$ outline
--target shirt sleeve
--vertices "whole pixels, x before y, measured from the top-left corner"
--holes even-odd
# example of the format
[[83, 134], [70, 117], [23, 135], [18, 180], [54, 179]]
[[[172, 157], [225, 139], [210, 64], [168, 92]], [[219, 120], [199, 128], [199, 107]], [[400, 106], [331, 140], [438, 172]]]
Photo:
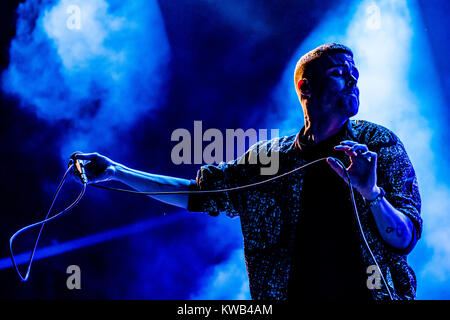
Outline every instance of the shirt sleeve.
[[[244, 155], [234, 160], [227, 162], [223, 162], [218, 165], [207, 165], [203, 166], [198, 170], [196, 180], [191, 182], [190, 190], [196, 191], [215, 190], [228, 189], [250, 184], [254, 182], [254, 178], [257, 174], [258, 166], [254, 164], [250, 164], [249, 159], [257, 149], [258, 143], [249, 149]], [[200, 194], [190, 194], [188, 200], [188, 211], [195, 212], [205, 212], [212, 216], [215, 216], [224, 211], [228, 217], [236, 217], [245, 212], [250, 193], [253, 192], [252, 188], [247, 188], [238, 190], [223, 192]]]
[[386, 129], [378, 138], [374, 144], [368, 145], [370, 150], [376, 151], [378, 155], [377, 160], [378, 168], [377, 166], [378, 183], [386, 192], [386, 198], [395, 208], [407, 216], [412, 222], [414, 226], [413, 238], [408, 247], [400, 251], [401, 254], [408, 254], [414, 247], [422, 232], [421, 203], [417, 178], [414, 169], [403, 144], [395, 134]]

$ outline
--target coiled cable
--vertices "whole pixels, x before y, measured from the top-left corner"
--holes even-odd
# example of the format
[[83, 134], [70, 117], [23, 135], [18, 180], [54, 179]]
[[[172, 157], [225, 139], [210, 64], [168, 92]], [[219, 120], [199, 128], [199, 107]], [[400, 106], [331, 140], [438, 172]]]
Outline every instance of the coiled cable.
[[[37, 246], [45, 223], [53, 220], [67, 212], [77, 205], [85, 193], [87, 184], [85, 180], [81, 179], [83, 187], [80, 193], [73, 203], [57, 214], [48, 218], [61, 189], [69, 172], [74, 168], [74, 163], [70, 164], [63, 177], [54, 195], [49, 209], [44, 220], [38, 222], [27, 226], [17, 231], [10, 239], [10, 251], [13, 264], [19, 276], [22, 281], [27, 281], [29, 277], [32, 263]], [[163, 195], [186, 194], [201, 194], [227, 192], [235, 191], [249, 188], [271, 182], [294, 173], [318, 162], [327, 160], [327, 157], [318, 159], [274, 177], [254, 183], [246, 185], [223, 189], [194, 191], [175, 191], [153, 192], [144, 192], [125, 189], [120, 189], [94, 184], [89, 184], [91, 186], [108, 190], [143, 195]], [[30, 255], [26, 274], [23, 276], [19, 270], [14, 258], [13, 247], [13, 241], [19, 234], [29, 229], [41, 225], [41, 227]], [[345, 172], [353, 206], [354, 215], [357, 222], [362, 239], [374, 263], [377, 268], [391, 300], [394, 300], [386, 280], [383, 274], [366, 238], [362, 227], [357, 208], [351, 180], [345, 165], [338, 159], [332, 158], [343, 168]]]

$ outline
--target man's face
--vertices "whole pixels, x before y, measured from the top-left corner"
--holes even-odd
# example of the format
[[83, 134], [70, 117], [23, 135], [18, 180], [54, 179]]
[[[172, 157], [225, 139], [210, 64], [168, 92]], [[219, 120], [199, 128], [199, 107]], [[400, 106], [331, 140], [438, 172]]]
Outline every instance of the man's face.
[[359, 106], [359, 90], [357, 86], [357, 82], [359, 77], [359, 73], [351, 56], [344, 53], [337, 53], [321, 57], [320, 65], [316, 72], [311, 86], [312, 96], [316, 103], [319, 112], [323, 112], [327, 114], [345, 118], [349, 118], [357, 114]]

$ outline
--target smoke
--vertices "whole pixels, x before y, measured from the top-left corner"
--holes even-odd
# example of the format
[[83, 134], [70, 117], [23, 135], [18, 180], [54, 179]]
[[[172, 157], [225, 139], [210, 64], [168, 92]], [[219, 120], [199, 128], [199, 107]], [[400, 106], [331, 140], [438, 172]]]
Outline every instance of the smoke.
[[[59, 139], [61, 146], [60, 154], [64, 159], [75, 150], [88, 150], [109, 149], [119, 143], [121, 148], [114, 148], [115, 152], [123, 150], [122, 135], [129, 133], [140, 118], [150, 115], [164, 102], [170, 50], [159, 7], [156, 1], [135, 0], [126, 2], [117, 0], [27, 0], [18, 7], [16, 35], [10, 45], [10, 64], [2, 75], [1, 87], [4, 92], [17, 96], [23, 109], [52, 124], [63, 123], [66, 129]], [[423, 236], [409, 258], [418, 278], [418, 298], [449, 298], [450, 268], [450, 192], [448, 183], [440, 173], [446, 164], [439, 155], [446, 150], [436, 148], [433, 139], [446, 129], [432, 113], [439, 114], [445, 107], [438, 88], [432, 82], [423, 79], [437, 79], [429, 48], [413, 1], [380, 0], [376, 1], [355, 1], [353, 6], [344, 6], [333, 11], [297, 50], [273, 92], [272, 99], [280, 112], [268, 120], [267, 128], [280, 128], [283, 134], [296, 133], [302, 125], [301, 110], [293, 85], [293, 72], [296, 61], [304, 53], [326, 42], [337, 41], [348, 45], [354, 50], [356, 63], [360, 71], [361, 107], [357, 118], [373, 121], [392, 129], [404, 143], [417, 172], [422, 199]], [[233, 251], [227, 260], [210, 269], [197, 292], [191, 294], [192, 299], [234, 299], [249, 298], [246, 271], [241, 248]], [[218, 241], [226, 237], [217, 247], [230, 249], [241, 235], [239, 225], [220, 220], [212, 221], [197, 235]], [[234, 5], [219, 5], [224, 17], [233, 17], [232, 24], [245, 25], [246, 14], [229, 16]], [[160, 251], [154, 253], [156, 257], [176, 271], [177, 266], [168, 262], [164, 246]], [[144, 242], [139, 238], [133, 247], [154, 248], [156, 243]], [[264, 24], [257, 20], [250, 30], [268, 32]], [[143, 278], [134, 289], [148, 291], [145, 285], [150, 279]], [[209, 254], [205, 252], [192, 253], [191, 257]], [[422, 80], [419, 88], [416, 80], [418, 75]], [[250, 7], [245, 7], [244, 13], [252, 11]]]
[[272, 116], [271, 121], [277, 121], [283, 134], [291, 134], [297, 132], [302, 124], [300, 106], [294, 87], [293, 73], [297, 60], [306, 52], [324, 43], [331, 42], [340, 42], [352, 48], [360, 75], [359, 86], [361, 94], [361, 104], [357, 119], [363, 119], [383, 125], [394, 131], [403, 142], [417, 173], [422, 200], [422, 215], [424, 222], [422, 238], [409, 258], [418, 278], [418, 299], [440, 299], [449, 297], [450, 271], [450, 218], [447, 214], [450, 210], [450, 189], [445, 177], [440, 173], [445, 171], [444, 157], [439, 155], [446, 150], [439, 149], [435, 139], [446, 129], [439, 121], [439, 113], [444, 113], [445, 105], [439, 88], [432, 79], [438, 79], [429, 45], [414, 2], [383, 0], [377, 1], [355, 1], [353, 5], [340, 8], [328, 16], [324, 21], [300, 46], [290, 62], [272, 96], [272, 101], [283, 111]]
[[[63, 161], [75, 150], [107, 150], [111, 152], [123, 152], [122, 134], [130, 132], [141, 116], [146, 116], [164, 102], [170, 50], [159, 8], [156, 1], [137, 0], [128, 2], [116, 0], [27, 0], [18, 7], [16, 35], [10, 45], [10, 64], [2, 75], [1, 87], [4, 92], [17, 96], [23, 109], [52, 124], [61, 123], [65, 124], [65, 132], [58, 138], [61, 145], [60, 155]], [[207, 228], [198, 232], [199, 242], [210, 239], [216, 252], [228, 248], [233, 249], [229, 259], [212, 268], [204, 278], [195, 265], [209, 262], [203, 254], [210, 256], [211, 252], [188, 252], [188, 248], [195, 245], [196, 239], [189, 235], [192, 246], [186, 240], [182, 256], [190, 260], [201, 287], [193, 298], [229, 298], [244, 299], [249, 298], [248, 283], [242, 249], [233, 251], [241, 238], [240, 224], [204, 217]], [[108, 294], [122, 298], [133, 297], [170, 297], [171, 290], [161, 291], [165, 284], [173, 290], [180, 267], [176, 262], [176, 250], [167, 253], [166, 234], [164, 239], [149, 236], [132, 239], [128, 250], [134, 252], [127, 268], [132, 268], [138, 276], [139, 282], [133, 281], [119, 273], [118, 280], [121, 290]], [[168, 272], [156, 279], [148, 277], [157, 273], [158, 261], [173, 272]], [[111, 261], [121, 261], [113, 251]], [[182, 294], [184, 288], [177, 288], [175, 296]], [[189, 237], [181, 232], [175, 238]], [[100, 285], [104, 279], [100, 277], [97, 281]], [[228, 258], [230, 252], [221, 254]], [[120, 142], [120, 148], [113, 148]], [[149, 252], [144, 256], [141, 251]], [[219, 236], [228, 234], [226, 238]]]
[[245, 268], [244, 253], [242, 249], [237, 249], [232, 252], [228, 260], [223, 263], [216, 266], [210, 270], [210, 275], [206, 277], [206, 281], [202, 288], [195, 294], [190, 297], [190, 299], [203, 300], [249, 300], [250, 298], [248, 277]]
[[157, 1], [140, 0], [129, 2], [114, 0], [29, 0], [19, 5], [17, 12], [17, 33], [10, 46], [10, 63], [8, 69], [2, 74], [2, 91], [18, 96], [22, 107], [51, 123], [59, 122], [66, 124], [66, 130], [61, 138], [61, 156], [65, 158], [76, 150], [94, 150], [100, 147], [107, 148], [117, 141], [119, 135], [130, 130], [139, 117], [158, 107], [164, 97], [164, 83], [167, 77], [167, 69], [170, 51]]

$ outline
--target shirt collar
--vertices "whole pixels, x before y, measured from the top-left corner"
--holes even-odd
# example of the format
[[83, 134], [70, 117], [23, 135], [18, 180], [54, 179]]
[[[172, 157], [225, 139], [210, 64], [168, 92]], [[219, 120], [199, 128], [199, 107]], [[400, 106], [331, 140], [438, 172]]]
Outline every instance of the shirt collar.
[[[345, 124], [342, 127], [336, 134], [329, 138], [327, 140], [331, 138], [340, 136], [344, 138], [345, 139], [356, 141], [356, 138], [350, 120], [347, 120]], [[315, 144], [311, 143], [301, 141], [300, 136], [301, 138], [305, 129], [304, 125], [301, 130], [298, 132], [294, 141], [294, 147], [301, 151], [310, 146], [314, 145]]]

